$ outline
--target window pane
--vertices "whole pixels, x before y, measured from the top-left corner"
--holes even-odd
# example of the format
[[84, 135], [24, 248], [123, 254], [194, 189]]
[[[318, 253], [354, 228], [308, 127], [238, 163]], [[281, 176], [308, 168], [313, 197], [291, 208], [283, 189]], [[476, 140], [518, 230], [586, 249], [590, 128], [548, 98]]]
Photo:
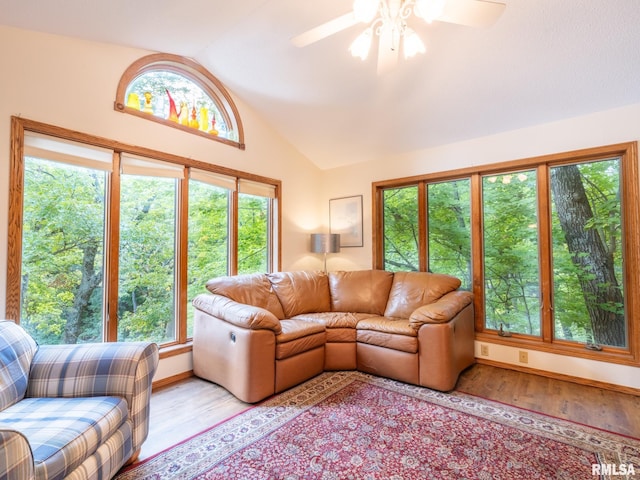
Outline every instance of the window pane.
[[572, 341], [622, 347], [627, 346], [627, 333], [624, 308], [622, 242], [623, 235], [620, 202], [620, 159], [612, 159], [595, 162], [550, 168], [551, 179], [554, 293], [554, 338]]
[[428, 208], [428, 248], [429, 256], [428, 263], [430, 271], [454, 276], [462, 280], [462, 288], [471, 289], [471, 228], [470, 179], [452, 181], [432, 184], [427, 186]]
[[269, 207], [271, 200], [265, 197], [239, 193], [238, 200], [238, 274], [264, 272], [269, 271]]
[[501, 325], [507, 331], [540, 336], [541, 332], [539, 289], [539, 262], [537, 220], [537, 186], [535, 171], [527, 171], [482, 177], [483, 199], [485, 311], [485, 327], [491, 329], [499, 329]]
[[122, 341], [133, 341], [146, 340], [160, 343], [175, 340], [175, 284], [176, 180], [171, 178], [160, 178], [132, 175], [121, 175], [120, 235], [119, 281], [118, 292], [118, 339]]
[[165, 119], [173, 121], [182, 125], [225, 138], [230, 138], [234, 135], [213, 99], [197, 84], [184, 76], [173, 72], [160, 70], [153, 70], [144, 73], [133, 80], [129, 85], [125, 95], [128, 106]]
[[384, 239], [384, 269], [390, 271], [419, 271], [419, 241], [418, 218], [418, 186], [411, 186], [399, 188], [387, 189], [383, 191]]
[[188, 263], [188, 316], [187, 333], [191, 338], [193, 330], [193, 310], [190, 306], [193, 299], [197, 294], [206, 292], [206, 283], [209, 279], [228, 274], [228, 252], [229, 190], [198, 181], [191, 180], [189, 184], [189, 212], [188, 235], [189, 240]]
[[33, 158], [25, 158], [21, 306], [21, 324], [40, 344], [99, 342], [103, 340], [103, 297], [106, 173], [101, 171]]

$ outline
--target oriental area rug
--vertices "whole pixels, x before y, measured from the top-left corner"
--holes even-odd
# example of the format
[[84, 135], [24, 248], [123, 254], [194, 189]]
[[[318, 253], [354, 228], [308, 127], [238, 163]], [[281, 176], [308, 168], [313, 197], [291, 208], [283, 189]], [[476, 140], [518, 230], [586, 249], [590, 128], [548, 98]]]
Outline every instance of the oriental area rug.
[[561, 480], [602, 479], [640, 479], [640, 440], [622, 436], [505, 405], [458, 392], [443, 393], [353, 371], [349, 372], [327, 372], [301, 385], [267, 400], [163, 452], [121, 472], [117, 480], [146, 479], [336, 479], [457, 479], [506, 480], [557, 479]]

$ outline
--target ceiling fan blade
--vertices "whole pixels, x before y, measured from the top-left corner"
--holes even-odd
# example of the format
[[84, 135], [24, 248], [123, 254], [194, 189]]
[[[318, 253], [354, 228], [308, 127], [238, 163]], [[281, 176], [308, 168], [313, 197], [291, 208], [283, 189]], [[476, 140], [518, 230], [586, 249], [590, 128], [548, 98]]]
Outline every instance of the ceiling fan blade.
[[303, 33], [291, 39], [291, 42], [298, 47], [304, 47], [354, 25], [358, 23], [354, 16], [353, 11], [329, 21]]
[[382, 29], [379, 37], [378, 50], [377, 73], [378, 75], [382, 75], [393, 69], [397, 64], [398, 60], [399, 48], [398, 44], [394, 46], [395, 42], [393, 37], [393, 33], [391, 29]]
[[440, 21], [474, 27], [488, 27], [497, 21], [505, 9], [506, 4], [487, 0], [447, 0], [443, 14], [436, 19]]

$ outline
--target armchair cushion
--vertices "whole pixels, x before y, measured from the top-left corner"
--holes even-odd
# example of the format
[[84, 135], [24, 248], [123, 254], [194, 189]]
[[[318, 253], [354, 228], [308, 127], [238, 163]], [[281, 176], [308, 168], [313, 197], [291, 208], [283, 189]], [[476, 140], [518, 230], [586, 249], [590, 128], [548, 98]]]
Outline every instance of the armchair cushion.
[[36, 342], [18, 325], [10, 321], [0, 321], [0, 411], [21, 400], [25, 395], [27, 389], [29, 369], [32, 359], [38, 348]]
[[[64, 478], [97, 450], [103, 440], [112, 436], [127, 421], [127, 403], [122, 397], [102, 397], [78, 398], [27, 398], [0, 412], [0, 424], [18, 432], [27, 438], [32, 452], [36, 478]], [[130, 455], [131, 443], [122, 446], [124, 456]]]
[[129, 418], [133, 423], [133, 441], [134, 451], [140, 448], [148, 433], [149, 421], [149, 405], [152, 378], [158, 365], [158, 348], [156, 344], [139, 342], [129, 343], [107, 343], [64, 345], [47, 345], [40, 348], [34, 357], [29, 376], [29, 384], [26, 397], [78, 397], [115, 396], [125, 398], [129, 411]]

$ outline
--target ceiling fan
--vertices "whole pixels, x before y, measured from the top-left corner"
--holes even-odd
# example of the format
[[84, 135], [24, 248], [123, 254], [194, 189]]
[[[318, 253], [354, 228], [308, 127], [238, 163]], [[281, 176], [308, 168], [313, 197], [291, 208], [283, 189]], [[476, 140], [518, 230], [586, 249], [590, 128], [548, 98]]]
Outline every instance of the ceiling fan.
[[417, 34], [408, 24], [408, 19], [413, 15], [429, 23], [433, 21], [445, 22], [475, 27], [487, 27], [496, 22], [506, 7], [504, 3], [488, 0], [354, 0], [352, 11], [318, 26], [291, 39], [295, 46], [304, 47], [360, 23], [369, 25], [353, 42], [349, 49], [353, 56], [366, 60], [374, 36], [379, 37], [377, 74], [385, 73], [396, 65], [401, 44], [405, 59], [426, 51], [424, 44]]

